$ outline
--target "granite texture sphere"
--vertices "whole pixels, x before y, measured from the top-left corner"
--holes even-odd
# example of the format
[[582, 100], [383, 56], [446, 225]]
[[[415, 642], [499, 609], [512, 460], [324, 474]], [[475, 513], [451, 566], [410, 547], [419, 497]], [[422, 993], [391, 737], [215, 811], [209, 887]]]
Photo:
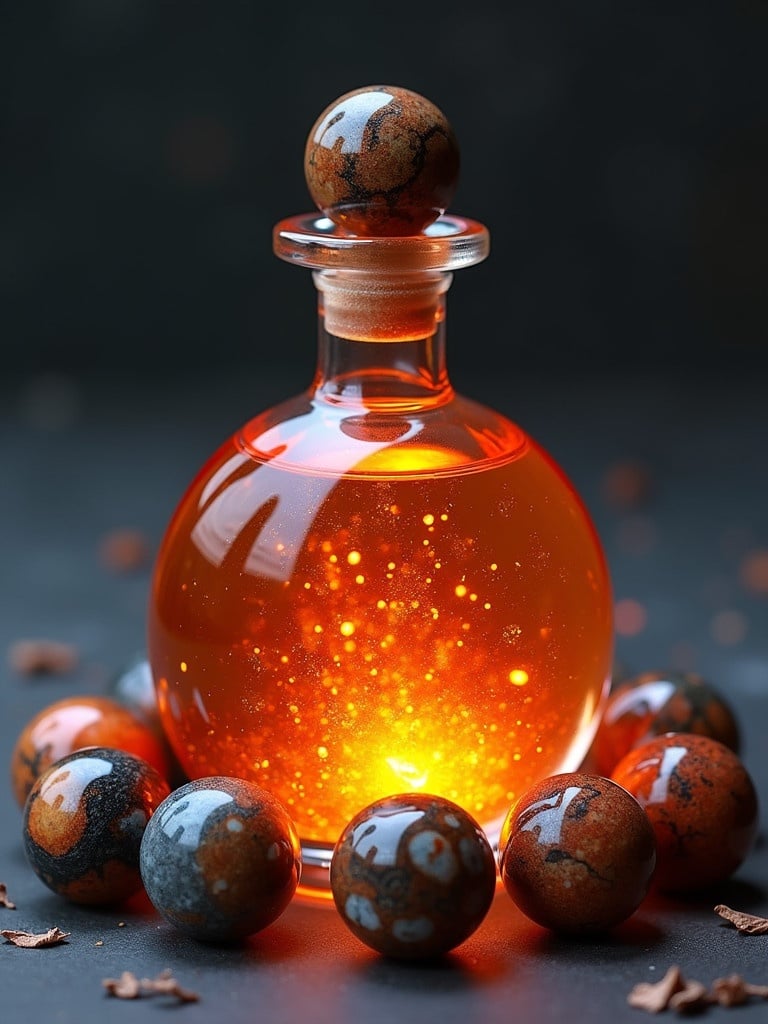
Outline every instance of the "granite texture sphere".
[[753, 844], [758, 825], [758, 799], [752, 779], [737, 754], [720, 742], [709, 737], [683, 733], [670, 733], [653, 739], [628, 753], [613, 770], [612, 778], [632, 793], [644, 808], [656, 835], [658, 861], [654, 884], [661, 892], [682, 893], [703, 889], [725, 880], [740, 866]]
[[655, 842], [652, 826], [638, 802], [617, 784], [600, 776], [577, 772], [554, 775], [531, 787], [512, 808], [502, 830], [500, 849], [500, 873], [505, 889], [524, 914], [546, 928], [565, 933], [586, 934], [602, 932], [623, 923], [637, 909], [648, 892], [656, 861]]
[[738, 754], [740, 746], [740, 728], [734, 712], [725, 699], [707, 680], [695, 673], [648, 671], [626, 680], [612, 691], [600, 723], [593, 746], [594, 767], [599, 774], [610, 775], [617, 764], [629, 751], [655, 736], [671, 732], [700, 734], [720, 741]]
[[305, 178], [314, 203], [329, 217], [352, 234], [370, 236], [398, 236], [418, 234], [446, 210], [457, 188], [460, 158], [458, 144], [450, 124], [440, 110], [423, 96], [399, 86], [373, 86], [354, 90], [337, 99], [324, 110], [309, 133], [305, 151]]
[[12, 753], [10, 766], [13, 791], [18, 805], [23, 807], [29, 793], [40, 774], [50, 765], [76, 750], [92, 746], [103, 746], [131, 753], [150, 763], [162, 775], [167, 778], [169, 762], [165, 746], [156, 733], [129, 709], [111, 697], [79, 695], [61, 699], [43, 708], [24, 727], [18, 737]]
[[95, 747], [76, 751], [49, 766], [33, 785], [24, 808], [23, 839], [27, 857], [34, 871], [49, 888], [73, 903], [96, 905], [118, 904], [142, 889], [138, 855], [143, 833], [152, 814], [169, 792], [168, 784], [151, 765], [130, 753], [106, 747]]
[[280, 916], [295, 893], [301, 874], [300, 844], [292, 821], [282, 803], [256, 785], [236, 778], [220, 776], [199, 779], [181, 786], [164, 801], [143, 837], [140, 855], [140, 869], [147, 895], [161, 916], [181, 932], [201, 941], [237, 941], [265, 928]]
[[334, 849], [330, 872], [332, 895], [343, 921], [362, 942], [378, 952], [399, 959], [439, 958], [469, 937], [482, 922], [492, 902], [497, 879], [495, 859], [486, 835], [466, 811], [446, 799], [415, 793], [383, 798], [364, 809], [346, 826]]

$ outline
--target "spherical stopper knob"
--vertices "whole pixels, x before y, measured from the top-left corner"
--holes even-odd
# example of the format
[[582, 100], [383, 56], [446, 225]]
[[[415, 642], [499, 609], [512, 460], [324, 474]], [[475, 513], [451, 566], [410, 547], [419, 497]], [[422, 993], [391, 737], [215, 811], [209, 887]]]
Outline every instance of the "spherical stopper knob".
[[328, 217], [351, 233], [366, 236], [401, 236], [419, 233], [447, 209], [458, 184], [459, 150], [453, 130], [442, 112], [422, 95], [400, 87], [372, 86], [346, 93], [325, 109], [310, 131], [305, 150], [305, 176], [312, 199]]

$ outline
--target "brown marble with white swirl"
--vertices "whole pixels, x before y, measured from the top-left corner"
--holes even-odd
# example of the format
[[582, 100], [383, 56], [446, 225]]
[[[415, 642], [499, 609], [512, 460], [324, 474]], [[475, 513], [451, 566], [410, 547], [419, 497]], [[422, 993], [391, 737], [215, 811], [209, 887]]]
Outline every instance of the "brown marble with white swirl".
[[330, 879], [334, 902], [344, 922], [360, 940], [378, 952], [399, 959], [438, 958], [468, 938], [482, 922], [492, 902], [497, 879], [495, 857], [484, 832], [468, 813], [447, 799], [419, 793], [390, 796], [372, 804], [353, 818], [337, 841], [331, 862]]

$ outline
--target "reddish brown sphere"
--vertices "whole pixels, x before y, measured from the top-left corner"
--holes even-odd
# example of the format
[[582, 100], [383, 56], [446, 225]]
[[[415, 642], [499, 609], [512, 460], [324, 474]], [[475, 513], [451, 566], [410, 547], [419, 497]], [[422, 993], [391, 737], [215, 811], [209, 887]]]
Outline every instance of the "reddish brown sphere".
[[11, 758], [11, 778], [14, 795], [19, 806], [23, 807], [29, 793], [36, 780], [48, 766], [76, 750], [91, 746], [105, 746], [132, 753], [151, 764], [164, 778], [168, 776], [168, 758], [162, 743], [149, 726], [116, 700], [107, 697], [79, 695], [62, 699], [45, 707], [30, 720], [18, 736]]
[[636, 910], [648, 892], [656, 861], [655, 840], [651, 824], [637, 801], [617, 784], [600, 776], [576, 772], [552, 776], [535, 785], [512, 807], [502, 829], [500, 848], [500, 872], [506, 891], [524, 914], [542, 926], [562, 933], [587, 934], [602, 932], [620, 924]]
[[327, 106], [308, 134], [304, 165], [307, 184], [314, 202], [329, 217], [352, 234], [371, 236], [400, 236], [418, 234], [446, 210], [457, 188], [460, 158], [457, 141], [449, 122], [437, 107], [421, 95], [401, 87], [373, 86], [350, 91]]
[[660, 891], [671, 893], [692, 892], [725, 880], [740, 866], [753, 844], [758, 825], [758, 800], [752, 779], [738, 756], [722, 743], [709, 737], [683, 733], [670, 733], [653, 739], [628, 753], [615, 768], [612, 778], [634, 795], [644, 808], [656, 835], [658, 861], [654, 884]]
[[451, 801], [421, 793], [390, 796], [371, 804], [352, 819], [336, 843], [331, 862], [330, 881], [334, 901], [344, 923], [364, 944], [389, 957], [412, 960], [439, 957], [461, 943], [474, 932], [490, 909], [498, 876], [492, 849], [484, 833], [469, 814]]
[[594, 741], [592, 755], [596, 771], [609, 776], [617, 764], [629, 751], [655, 736], [671, 732], [701, 734], [718, 740], [738, 754], [740, 746], [740, 731], [735, 715], [723, 696], [707, 681], [695, 673], [648, 671], [626, 680], [611, 693]]

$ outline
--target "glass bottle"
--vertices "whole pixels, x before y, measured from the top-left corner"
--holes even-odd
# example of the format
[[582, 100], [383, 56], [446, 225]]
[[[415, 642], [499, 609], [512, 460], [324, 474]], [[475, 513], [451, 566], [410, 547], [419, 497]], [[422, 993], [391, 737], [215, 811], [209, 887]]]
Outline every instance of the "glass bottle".
[[443, 214], [415, 233], [352, 235], [342, 219], [308, 214], [278, 223], [273, 238], [277, 256], [312, 269], [319, 296], [318, 368], [308, 389], [248, 421], [202, 468], [176, 510], [159, 553], [150, 601], [149, 652], [163, 724], [182, 767], [192, 777], [220, 774], [251, 778], [286, 803], [302, 840], [302, 891], [327, 895], [331, 849], [349, 819], [375, 799], [417, 789], [450, 798], [474, 816], [494, 843], [511, 803], [542, 776], [578, 767], [593, 737], [609, 681], [612, 656], [611, 591], [601, 546], [583, 504], [557, 464], [507, 417], [453, 391], [446, 367], [445, 295], [455, 270], [486, 258], [489, 233], [477, 222]]

